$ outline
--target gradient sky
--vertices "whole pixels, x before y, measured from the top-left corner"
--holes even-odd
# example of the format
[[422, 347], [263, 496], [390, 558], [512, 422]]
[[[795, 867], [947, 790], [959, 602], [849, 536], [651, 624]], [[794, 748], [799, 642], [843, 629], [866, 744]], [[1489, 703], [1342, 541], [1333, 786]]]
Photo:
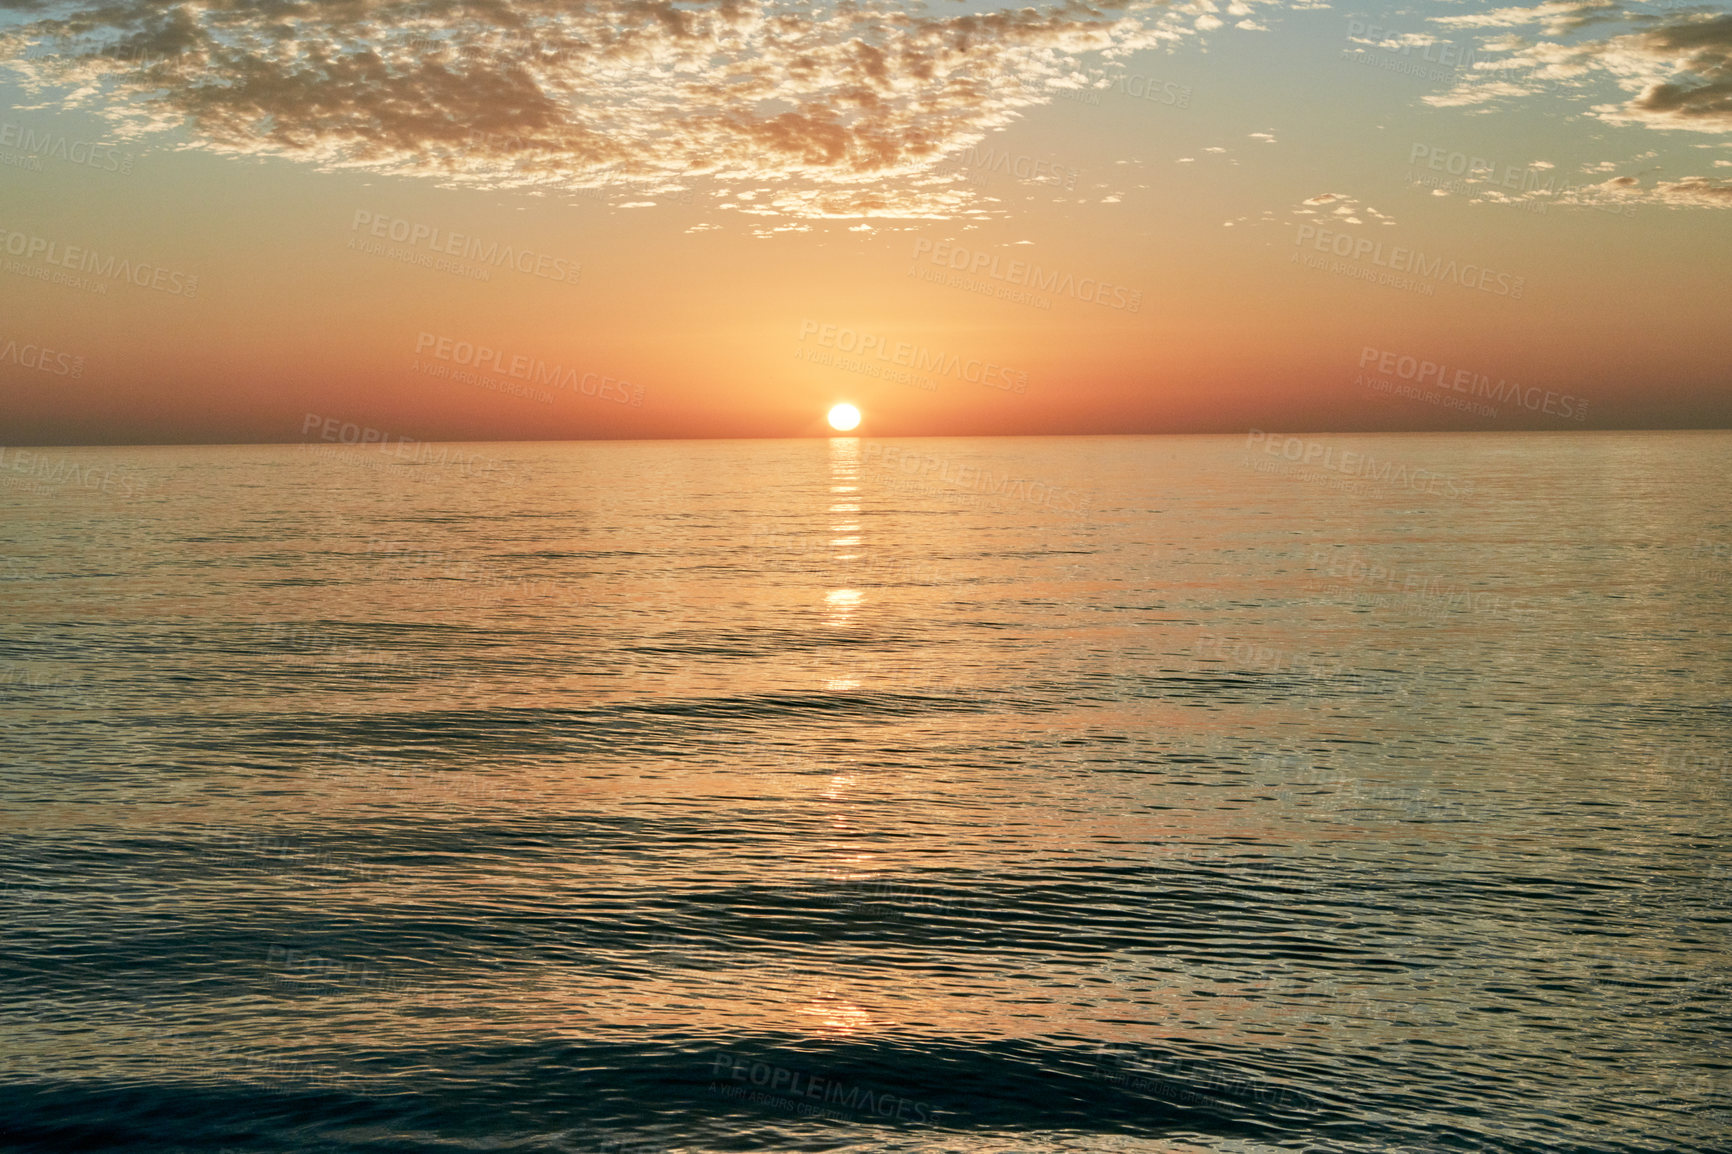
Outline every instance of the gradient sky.
[[0, 0], [0, 248], [0, 444], [317, 440], [346, 425], [421, 440], [817, 435], [833, 402], [859, 404], [869, 435], [1727, 426], [1732, 423], [1732, 16], [1723, 5], [1552, 2], [1536, 6], [1217, 3], [999, 7], [976, 3], [554, 2], [86, 3]]

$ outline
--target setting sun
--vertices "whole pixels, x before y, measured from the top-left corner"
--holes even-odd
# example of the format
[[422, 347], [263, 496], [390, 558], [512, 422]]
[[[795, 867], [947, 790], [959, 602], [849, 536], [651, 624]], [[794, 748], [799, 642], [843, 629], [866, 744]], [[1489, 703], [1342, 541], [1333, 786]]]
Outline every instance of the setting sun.
[[1732, 477], [1732, 0], [355, 0], [272, 4], [207, 0], [0, 0], [0, 734], [0, 817], [54, 804], [0, 830], [0, 1151], [67, 1148], [101, 1132], [134, 1153], [368, 1154], [388, 1145], [588, 1152], [1141, 1150], [1732, 1154], [1726, 836], [1732, 825], [1732, 496], [1711, 477]]

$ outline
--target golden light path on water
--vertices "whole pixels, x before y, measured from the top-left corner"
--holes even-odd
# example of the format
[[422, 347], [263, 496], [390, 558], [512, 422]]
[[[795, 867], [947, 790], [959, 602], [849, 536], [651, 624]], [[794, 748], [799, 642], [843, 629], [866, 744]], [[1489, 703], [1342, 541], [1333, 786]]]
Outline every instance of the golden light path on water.
[[131, 1149], [222, 1148], [245, 1116], [261, 1151], [374, 1149], [355, 1134], [439, 1134], [452, 1148], [854, 1151], [891, 1154], [1292, 1149], [1326, 1128], [1329, 1150], [1716, 1151], [1724, 1148], [1725, 826], [1729, 647], [1723, 561], [1702, 527], [1723, 524], [1732, 435], [1329, 436], [1318, 444], [1476, 483], [1470, 495], [1277, 459], [1243, 438], [868, 438], [464, 446], [460, 463], [400, 463], [374, 445], [54, 450], [80, 476], [131, 478], [139, 495], [15, 483], [2, 576], [12, 623], [0, 667], [0, 715], [14, 756], [0, 812], [7, 1124], [77, 1146], [67, 1113], [142, 1136]]

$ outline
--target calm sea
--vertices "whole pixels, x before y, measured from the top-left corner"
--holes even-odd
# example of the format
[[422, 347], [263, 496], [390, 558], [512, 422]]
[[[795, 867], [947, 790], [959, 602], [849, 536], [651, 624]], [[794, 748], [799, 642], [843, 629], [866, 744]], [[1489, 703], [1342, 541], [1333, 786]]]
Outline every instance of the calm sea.
[[0, 453], [0, 760], [0, 1147], [50, 1151], [957, 1151], [1705, 1151], [1729, 1148], [1729, 755], [1732, 744], [1732, 435], [1654, 433], [342, 446], [299, 446], [16, 450]]

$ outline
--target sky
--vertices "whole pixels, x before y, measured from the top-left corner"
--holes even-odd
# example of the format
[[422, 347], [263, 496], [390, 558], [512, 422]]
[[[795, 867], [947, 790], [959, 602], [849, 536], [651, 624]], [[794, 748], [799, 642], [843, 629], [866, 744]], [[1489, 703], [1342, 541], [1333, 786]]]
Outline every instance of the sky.
[[832, 404], [857, 404], [866, 436], [1728, 427], [1732, 417], [1732, 11], [1723, 5], [1554, 0], [1539, 5], [1262, 3], [993, 5], [955, 0], [798, 4], [727, 0], [200, 2], [0, 0], [0, 444], [56, 444], [822, 436]]

